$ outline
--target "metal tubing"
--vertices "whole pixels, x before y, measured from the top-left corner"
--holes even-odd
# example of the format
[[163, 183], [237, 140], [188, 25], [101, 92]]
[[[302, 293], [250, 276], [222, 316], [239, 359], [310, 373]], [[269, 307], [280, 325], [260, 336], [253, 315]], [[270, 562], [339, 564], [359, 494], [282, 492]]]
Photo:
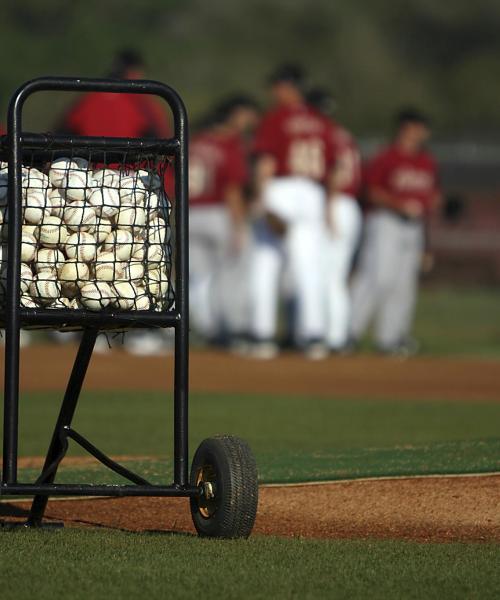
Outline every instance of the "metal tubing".
[[162, 313], [145, 311], [95, 312], [82, 310], [62, 309], [53, 310], [47, 309], [32, 309], [20, 308], [19, 313], [22, 326], [31, 325], [52, 326], [56, 327], [65, 325], [76, 326], [91, 326], [101, 330], [110, 327], [124, 326], [141, 327], [174, 327], [180, 316], [177, 312]]
[[[92, 354], [98, 332], [94, 329], [89, 329], [84, 332], [75, 360], [54, 430], [51, 442], [46, 457], [43, 469], [39, 479], [44, 481], [44, 484], [52, 484], [57, 472], [57, 463], [55, 469], [53, 464], [56, 459], [62, 460], [66, 434], [64, 429], [70, 426], [74, 415], [83, 383]], [[31, 508], [29, 519], [30, 523], [40, 523], [43, 517], [48, 500], [46, 495], [37, 495], [34, 499]], [[45, 480], [44, 471], [50, 468], [50, 472]]]
[[22, 215], [21, 147], [20, 143], [21, 125], [21, 112], [15, 101], [11, 101], [8, 111], [8, 117], [9, 129], [8, 133], [9, 147], [8, 199], [9, 221], [6, 304], [5, 323], [6, 338], [5, 345], [4, 398], [4, 431], [2, 483], [15, 483], [17, 479], [19, 390], [19, 357], [20, 320], [19, 314], [20, 292], [20, 250]]
[[69, 427], [65, 427], [66, 436], [73, 440], [105, 466], [116, 473], [135, 484], [142, 485], [151, 485], [147, 480], [140, 476], [113, 460], [101, 451], [83, 436], [73, 429]]
[[[134, 151], [142, 153], [163, 154], [172, 156], [176, 154], [180, 147], [178, 139], [156, 139], [142, 138], [138, 139], [113, 137], [81, 136], [35, 133], [21, 133], [21, 145], [23, 149], [51, 151], [55, 149], [64, 150], [75, 148], [93, 151]], [[0, 149], [4, 149], [6, 137], [2, 137], [0, 141]]]
[[188, 437], [188, 390], [189, 368], [189, 299], [188, 294], [189, 272], [189, 255], [188, 238], [189, 234], [188, 187], [188, 141], [187, 118], [184, 110], [176, 134], [180, 142], [180, 149], [175, 161], [175, 191], [176, 201], [175, 208], [176, 230], [176, 308], [180, 316], [175, 331], [174, 407], [174, 480], [177, 485], [184, 486], [188, 484], [188, 462], [189, 458]]
[[[44, 496], [117, 496], [121, 497], [128, 496], [153, 496], [176, 497], [196, 497], [200, 495], [201, 491], [198, 487], [192, 486], [181, 487], [174, 484], [169, 486], [139, 485], [100, 485], [78, 484], [46, 484], [42, 485], [30, 484], [18, 484], [0, 487], [0, 496], [5, 495], [27, 496], [31, 495]], [[29, 520], [28, 525], [36, 525], [37, 523]]]

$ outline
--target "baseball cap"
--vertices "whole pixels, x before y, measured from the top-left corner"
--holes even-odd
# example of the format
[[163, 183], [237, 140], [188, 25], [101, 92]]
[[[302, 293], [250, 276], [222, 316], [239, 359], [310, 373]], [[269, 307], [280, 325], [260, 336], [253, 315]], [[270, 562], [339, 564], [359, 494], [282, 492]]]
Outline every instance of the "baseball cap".
[[302, 67], [295, 63], [283, 63], [277, 67], [270, 75], [267, 82], [271, 85], [278, 83], [285, 82], [290, 83], [298, 87], [302, 87], [304, 85], [305, 77], [305, 73]]

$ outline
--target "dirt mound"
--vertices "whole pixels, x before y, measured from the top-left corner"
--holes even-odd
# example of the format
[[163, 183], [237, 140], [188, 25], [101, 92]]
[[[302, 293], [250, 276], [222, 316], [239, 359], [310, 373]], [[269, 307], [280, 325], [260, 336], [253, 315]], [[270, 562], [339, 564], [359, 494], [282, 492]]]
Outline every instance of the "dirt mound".
[[[463, 477], [435, 477], [355, 481], [306, 485], [261, 487], [258, 516], [254, 533], [259, 534], [293, 537], [298, 536], [313, 538], [371, 538], [428, 541], [500, 541], [500, 475]], [[59, 500], [49, 503], [47, 518], [62, 520], [69, 526], [92, 526], [134, 531], [156, 531], [194, 533], [190, 518], [188, 501], [184, 499], [140, 498]], [[0, 515], [8, 520], [24, 518], [29, 502], [0, 503]]]

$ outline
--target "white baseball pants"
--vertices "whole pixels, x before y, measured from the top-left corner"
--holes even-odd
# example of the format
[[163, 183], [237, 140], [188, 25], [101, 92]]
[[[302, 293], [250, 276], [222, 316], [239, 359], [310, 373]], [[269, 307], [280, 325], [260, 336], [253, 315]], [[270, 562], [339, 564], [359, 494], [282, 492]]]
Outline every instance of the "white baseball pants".
[[356, 199], [346, 194], [339, 194], [329, 203], [330, 221], [332, 227], [327, 236], [325, 248], [325, 273], [327, 321], [326, 340], [328, 346], [333, 349], [341, 349], [347, 342], [349, 335], [349, 326], [351, 314], [351, 304], [349, 286], [349, 278], [354, 254], [360, 238], [362, 223], [362, 212]]
[[382, 209], [378, 209], [368, 216], [364, 241], [361, 253], [359, 268], [353, 281], [352, 294], [352, 312], [351, 333], [354, 338], [360, 339], [373, 318], [375, 321], [375, 340], [380, 349], [391, 349], [403, 341], [410, 333], [417, 296], [419, 271], [424, 244], [424, 231], [422, 222], [406, 221], [389, 211]]
[[280, 283], [285, 267], [290, 277], [290, 286], [297, 301], [297, 325], [296, 336], [299, 344], [324, 337], [324, 323], [322, 305], [322, 275], [321, 260], [324, 238], [324, 221], [325, 199], [323, 188], [311, 180], [299, 177], [285, 177], [272, 179], [267, 185], [263, 195], [264, 208], [282, 219], [287, 224], [287, 231], [281, 239], [272, 232], [264, 220], [260, 221], [256, 224], [250, 272], [251, 332], [256, 339], [267, 340], [276, 336]]

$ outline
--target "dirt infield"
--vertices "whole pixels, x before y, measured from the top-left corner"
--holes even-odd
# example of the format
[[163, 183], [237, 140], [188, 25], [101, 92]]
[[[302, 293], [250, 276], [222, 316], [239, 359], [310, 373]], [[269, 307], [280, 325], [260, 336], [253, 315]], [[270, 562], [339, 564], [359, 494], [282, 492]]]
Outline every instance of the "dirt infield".
[[[500, 475], [490, 476], [407, 478], [261, 488], [259, 512], [255, 530], [257, 534], [322, 538], [387, 538], [426, 541], [500, 541]], [[295, 355], [284, 355], [275, 361], [257, 362], [215, 352], [193, 352], [191, 356], [191, 391], [229, 393], [301, 394], [328, 397], [391, 398], [405, 400], [500, 401], [499, 361], [421, 357], [405, 361], [369, 356], [331, 359], [313, 364]], [[68, 526], [99, 526], [135, 531], [151, 530], [193, 533], [187, 500], [182, 499], [126, 498], [51, 501], [49, 505], [48, 517], [65, 521]], [[119, 349], [93, 358], [85, 385], [89, 390], [125, 389], [138, 391], [172, 389], [173, 357], [145, 358], [131, 357]], [[35, 346], [22, 350], [21, 389], [27, 391], [61, 390], [67, 381], [77, 346]], [[25, 502], [7, 503], [0, 503], [0, 518], [23, 518], [29, 504]], [[40, 467], [40, 458], [25, 458], [24, 467]]]
[[[500, 541], [500, 474], [491, 476], [414, 478], [356, 481], [306, 485], [261, 487], [255, 534], [291, 537], [361, 539], [365, 538], [398, 539], [421, 541]], [[188, 500], [182, 499], [139, 498], [64, 500], [50, 502], [47, 514], [51, 519], [64, 521], [67, 526], [86, 527], [103, 527], [134, 531], [150, 531], [194, 533], [189, 513]], [[0, 503], [0, 518], [9, 520], [25, 518], [28, 502]]]
[[[374, 356], [335, 358], [313, 363], [296, 355], [286, 354], [273, 361], [265, 362], [254, 361], [218, 352], [191, 352], [190, 390], [206, 392], [294, 394], [346, 397], [483, 401], [500, 401], [499, 362], [492, 360], [438, 358], [420, 357], [405, 361]], [[114, 389], [145, 390], [172, 389], [173, 357], [157, 357], [139, 358], [131, 356], [120, 350], [114, 350], [106, 354], [94, 356], [85, 384], [86, 389]], [[63, 346], [32, 346], [22, 350], [21, 388], [26, 391], [59, 390], [65, 386], [76, 351], [76, 346], [72, 344]]]

